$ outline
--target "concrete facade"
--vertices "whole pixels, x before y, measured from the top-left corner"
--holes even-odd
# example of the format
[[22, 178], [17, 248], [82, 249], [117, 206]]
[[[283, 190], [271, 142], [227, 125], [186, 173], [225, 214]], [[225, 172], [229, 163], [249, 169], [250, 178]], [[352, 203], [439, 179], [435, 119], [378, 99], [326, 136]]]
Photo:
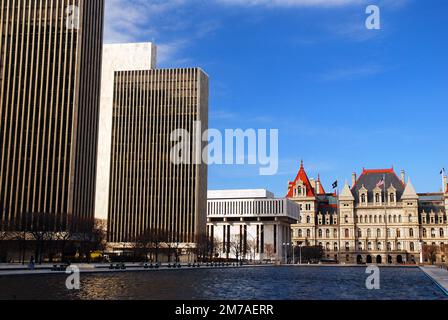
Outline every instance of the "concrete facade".
[[286, 199], [276, 199], [271, 192], [264, 190], [222, 190], [208, 192], [208, 204], [207, 211], [208, 225], [207, 229], [208, 235], [214, 241], [215, 258], [238, 259], [257, 261], [283, 261], [288, 255], [286, 251], [290, 249], [290, 245], [283, 245], [291, 242], [291, 224], [296, 222], [299, 217], [299, 206], [293, 202]]
[[111, 147], [112, 139], [113, 102], [114, 86], [114, 76], [116, 71], [127, 71], [148, 70], [156, 68], [157, 47], [151, 43], [130, 43], [128, 44], [110, 44], [104, 45], [103, 52], [102, 75], [100, 109], [99, 137], [98, 146], [98, 158], [97, 181], [95, 208], [95, 217], [98, 219], [107, 219], [108, 200], [110, 181]]

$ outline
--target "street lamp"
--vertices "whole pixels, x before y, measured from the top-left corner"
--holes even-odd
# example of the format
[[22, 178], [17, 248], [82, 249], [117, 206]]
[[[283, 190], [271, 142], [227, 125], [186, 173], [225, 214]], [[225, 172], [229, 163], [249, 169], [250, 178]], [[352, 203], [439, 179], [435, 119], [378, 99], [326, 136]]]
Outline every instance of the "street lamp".
[[285, 255], [285, 264], [288, 264], [287, 258], [288, 258], [287, 246], [288, 248], [290, 245], [290, 243], [283, 243], [284, 248], [285, 247], [284, 251]]
[[295, 246], [296, 246], [294, 242], [292, 244], [292, 254], [293, 258], [292, 263], [293, 265], [297, 264], [295, 262]]

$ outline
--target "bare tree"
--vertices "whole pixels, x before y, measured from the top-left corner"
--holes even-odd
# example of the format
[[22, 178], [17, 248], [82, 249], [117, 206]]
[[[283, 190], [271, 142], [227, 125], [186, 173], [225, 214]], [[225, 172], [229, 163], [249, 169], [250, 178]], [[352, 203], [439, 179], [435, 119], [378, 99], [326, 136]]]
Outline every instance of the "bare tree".
[[251, 240], [248, 240], [247, 243], [247, 254], [249, 254], [249, 258], [254, 262], [256, 260], [257, 248], [258, 247], [257, 243], [255, 239]]
[[438, 254], [440, 249], [438, 246], [434, 245], [424, 245], [423, 248], [423, 253], [424, 259], [429, 261], [431, 264], [432, 266], [437, 260], [437, 254]]
[[214, 241], [211, 238], [204, 234], [200, 234], [196, 236], [196, 248], [195, 252], [196, 256], [199, 261], [204, 261], [210, 258], [213, 254]]
[[244, 252], [244, 245], [242, 237], [239, 235], [234, 235], [231, 237], [230, 246], [230, 250], [233, 254], [238, 262], [239, 261], [240, 261], [243, 256]]
[[213, 258], [221, 258], [221, 257], [224, 252], [224, 248], [223, 243], [218, 239], [220, 238], [215, 238], [213, 241]]
[[103, 252], [107, 249], [107, 221], [105, 220], [99, 219], [95, 219], [95, 222], [93, 232], [93, 240], [95, 243], [96, 250], [99, 250]]
[[268, 260], [272, 261], [272, 259], [275, 255], [275, 249], [273, 245], [271, 244], [266, 244], [264, 249], [265, 255]]

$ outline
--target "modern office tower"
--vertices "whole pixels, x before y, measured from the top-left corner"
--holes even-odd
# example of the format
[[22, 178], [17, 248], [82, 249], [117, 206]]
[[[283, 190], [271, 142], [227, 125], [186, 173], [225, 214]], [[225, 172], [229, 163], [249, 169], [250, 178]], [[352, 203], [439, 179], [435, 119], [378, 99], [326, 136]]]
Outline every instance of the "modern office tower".
[[141, 235], [148, 234], [153, 236], [162, 233], [166, 235], [164, 242], [188, 244], [194, 243], [197, 235], [206, 233], [207, 174], [207, 165], [201, 161], [193, 161], [189, 164], [176, 164], [171, 161], [170, 154], [175, 143], [170, 140], [171, 132], [182, 128], [191, 134], [191, 154], [196, 156], [195, 150], [202, 150], [205, 144], [194, 138], [195, 122], [200, 121], [202, 126], [200, 133], [208, 128], [208, 76], [199, 69], [157, 69], [144, 71], [127, 71], [115, 73], [115, 84], [112, 134], [111, 175], [108, 216], [109, 241], [115, 243], [125, 243], [132, 242]]
[[98, 154], [97, 185], [96, 189], [95, 212], [95, 218], [104, 220], [107, 219], [108, 202], [110, 175], [111, 146], [112, 128], [113, 92], [114, 94], [114, 75], [116, 71], [137, 70], [147, 70], [156, 68], [156, 46], [151, 43], [131, 43], [127, 44], [104, 44], [103, 53], [101, 91], [100, 116]]
[[0, 11], [0, 50], [1, 54], [0, 77], [0, 229], [11, 231], [82, 231], [91, 229], [93, 221], [100, 91], [104, 0], [77, 0], [73, 1], [59, 0], [38, 1], [22, 0], [2, 0]]

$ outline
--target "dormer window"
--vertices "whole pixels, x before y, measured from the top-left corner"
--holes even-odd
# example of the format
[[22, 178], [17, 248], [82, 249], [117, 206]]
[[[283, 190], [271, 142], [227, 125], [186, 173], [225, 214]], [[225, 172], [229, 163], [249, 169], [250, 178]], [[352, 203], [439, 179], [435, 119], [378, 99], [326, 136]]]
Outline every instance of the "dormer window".
[[396, 193], [396, 189], [391, 183], [391, 185], [388, 189], [388, 193], [389, 203], [392, 204], [396, 204], [396, 198], [397, 200]]
[[435, 218], [434, 213], [431, 213], [430, 218], [430, 224], [434, 224], [435, 222]]
[[377, 193], [375, 195], [375, 200], [376, 204], [379, 204], [381, 202], [380, 199], [380, 195], [381, 194]]
[[359, 191], [359, 199], [360, 197], [361, 204], [366, 205], [367, 205], [368, 201], [367, 194], [367, 190], [364, 186], [363, 184], [361, 188]]
[[295, 190], [295, 196], [298, 197], [305, 197], [307, 192], [306, 187], [300, 179], [297, 183]]
[[381, 205], [383, 201], [383, 193], [381, 188], [380, 187], [376, 187], [373, 191], [374, 195], [374, 201], [375, 205]]

